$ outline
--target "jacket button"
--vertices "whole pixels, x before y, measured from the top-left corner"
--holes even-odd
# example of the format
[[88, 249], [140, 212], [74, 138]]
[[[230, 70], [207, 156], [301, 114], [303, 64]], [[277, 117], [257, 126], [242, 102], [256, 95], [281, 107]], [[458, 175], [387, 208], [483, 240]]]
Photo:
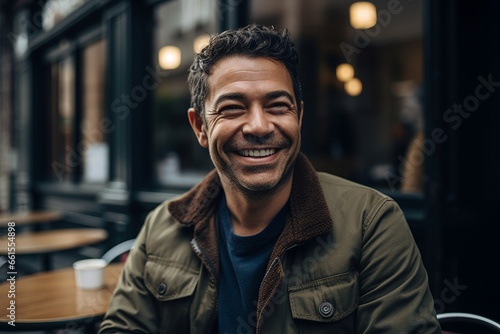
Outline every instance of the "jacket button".
[[160, 295], [164, 295], [166, 293], [167, 287], [166, 283], [162, 282], [158, 285], [157, 291]]
[[319, 311], [320, 315], [324, 318], [328, 318], [332, 316], [334, 312], [334, 307], [332, 303], [325, 301], [326, 302], [322, 302], [319, 307]]

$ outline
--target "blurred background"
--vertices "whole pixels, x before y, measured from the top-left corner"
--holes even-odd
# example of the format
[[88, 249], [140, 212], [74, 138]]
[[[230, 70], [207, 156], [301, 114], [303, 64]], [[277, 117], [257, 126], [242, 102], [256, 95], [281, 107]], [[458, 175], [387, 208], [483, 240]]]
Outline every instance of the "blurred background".
[[[480, 314], [500, 321], [500, 296], [495, 267], [500, 264], [500, 219], [497, 213], [500, 186], [499, 131], [500, 117], [499, 24], [500, 2], [483, 0], [372, 0], [364, 3], [351, 0], [43, 0], [1, 0], [0, 5], [0, 213], [7, 214], [48, 210], [62, 213], [57, 228], [100, 228], [109, 233], [105, 242], [58, 254], [52, 263], [54, 267], [63, 267], [80, 258], [100, 256], [106, 249], [137, 234], [148, 212], [160, 203], [182, 193], [201, 180], [213, 168], [207, 152], [198, 145], [187, 120], [190, 98], [186, 80], [193, 57], [214, 33], [254, 23], [289, 29], [301, 58], [300, 73], [304, 97], [303, 150], [317, 168], [375, 188], [393, 197], [401, 205], [421, 252], [428, 272], [438, 312], [464, 311]], [[26, 271], [41, 270], [32, 256], [24, 258]]]

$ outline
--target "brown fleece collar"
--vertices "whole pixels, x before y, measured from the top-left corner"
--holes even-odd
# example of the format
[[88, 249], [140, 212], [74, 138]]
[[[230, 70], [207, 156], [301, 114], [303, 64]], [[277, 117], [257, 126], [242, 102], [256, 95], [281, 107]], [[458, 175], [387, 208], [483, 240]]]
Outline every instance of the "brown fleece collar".
[[[331, 217], [315, 170], [306, 157], [301, 153], [298, 157], [295, 164], [292, 189], [289, 202], [290, 206], [290, 215], [282, 235], [278, 241], [282, 247], [276, 247], [275, 251], [288, 247], [294, 244], [298, 244], [314, 238], [331, 230], [333, 221]], [[223, 191], [219, 177], [215, 169], [206, 176], [204, 180], [178, 199], [170, 202], [168, 206], [169, 211], [182, 225], [197, 225], [201, 222], [208, 223], [215, 212], [219, 198]], [[196, 230], [201, 231], [208, 227], [196, 226]]]
[[168, 209], [172, 215], [174, 217], [182, 224], [187, 226], [196, 225], [202, 221], [206, 220], [209, 215], [217, 206], [218, 201], [223, 191], [220, 179], [215, 169], [214, 169], [197, 185], [177, 199], [169, 202]]

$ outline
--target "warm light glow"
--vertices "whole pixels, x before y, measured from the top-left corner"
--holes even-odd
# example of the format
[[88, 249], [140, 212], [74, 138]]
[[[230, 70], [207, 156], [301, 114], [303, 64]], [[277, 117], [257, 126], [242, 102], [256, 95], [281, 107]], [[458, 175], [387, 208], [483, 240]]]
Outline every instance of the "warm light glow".
[[377, 22], [377, 16], [376, 9], [375, 5], [369, 2], [354, 2], [350, 7], [350, 22], [352, 27], [356, 29], [368, 29], [374, 26]]
[[181, 62], [181, 51], [178, 47], [174, 46], [163, 46], [159, 51], [158, 58], [159, 56], [159, 64], [162, 69], [175, 69], [179, 67]]
[[362, 84], [360, 80], [356, 78], [353, 78], [344, 84], [346, 85], [344, 86], [347, 93], [348, 94], [351, 96], [355, 96], [359, 95], [362, 91]]
[[347, 63], [343, 63], [343, 64], [338, 65], [336, 69], [336, 75], [337, 79], [341, 82], [346, 82], [353, 78], [354, 76], [354, 70], [353, 66]]
[[210, 35], [206, 34], [204, 34], [196, 37], [193, 43], [193, 48], [195, 53], [200, 53], [204, 46], [208, 45], [210, 39]]

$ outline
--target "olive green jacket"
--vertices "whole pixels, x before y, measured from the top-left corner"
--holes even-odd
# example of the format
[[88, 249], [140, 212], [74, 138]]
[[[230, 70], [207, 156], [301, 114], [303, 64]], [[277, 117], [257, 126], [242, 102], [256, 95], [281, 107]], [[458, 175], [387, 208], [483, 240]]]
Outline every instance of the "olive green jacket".
[[[295, 166], [292, 192], [289, 200], [290, 210], [284, 229], [272, 253], [259, 292], [256, 314], [251, 314], [248, 319], [239, 319], [238, 333], [247, 333], [251, 326], [256, 326], [258, 333], [440, 333], [426, 274], [419, 252], [401, 210], [392, 199], [376, 191], [325, 173], [316, 173], [305, 157], [300, 155]], [[217, 231], [214, 216], [222, 190], [217, 172], [213, 171], [198, 185], [178, 199], [162, 204], [150, 213], [127, 260], [123, 273], [107, 313], [101, 325], [100, 333], [217, 333], [219, 259], [218, 254]]]

